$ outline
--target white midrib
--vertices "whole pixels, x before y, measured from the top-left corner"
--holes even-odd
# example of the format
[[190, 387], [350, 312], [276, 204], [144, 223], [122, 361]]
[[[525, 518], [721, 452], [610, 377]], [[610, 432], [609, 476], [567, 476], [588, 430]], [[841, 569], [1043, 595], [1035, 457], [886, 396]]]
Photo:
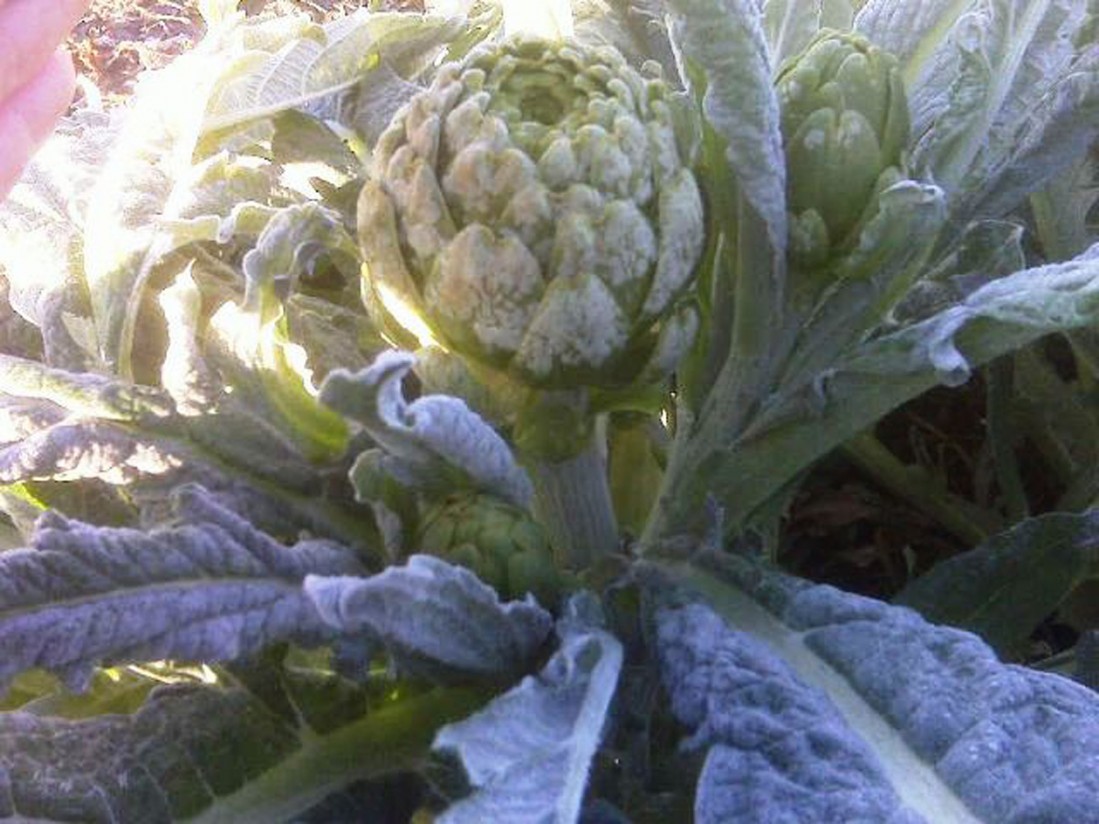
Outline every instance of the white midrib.
[[735, 628], [774, 648], [779, 656], [791, 666], [804, 682], [824, 691], [854, 732], [862, 738], [878, 757], [882, 768], [903, 803], [922, 816], [930, 824], [982, 824], [983, 820], [975, 815], [927, 762], [922, 759], [909, 747], [895, 728], [857, 693], [846, 678], [818, 656], [805, 644], [804, 633], [792, 631], [740, 589], [726, 582], [718, 582], [704, 573], [687, 570], [685, 584], [711, 596], [706, 602]]

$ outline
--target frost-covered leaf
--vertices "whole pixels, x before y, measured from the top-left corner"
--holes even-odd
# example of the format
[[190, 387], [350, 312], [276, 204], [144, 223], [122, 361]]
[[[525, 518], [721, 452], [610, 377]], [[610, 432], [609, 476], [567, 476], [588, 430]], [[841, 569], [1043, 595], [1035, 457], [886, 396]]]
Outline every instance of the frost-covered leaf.
[[299, 162], [311, 164], [322, 164], [346, 176], [353, 176], [361, 172], [362, 164], [344, 140], [321, 120], [297, 110], [287, 110], [274, 117], [274, 132], [271, 143], [272, 157], [280, 164]]
[[93, 417], [108, 420], [137, 422], [151, 418], [163, 418], [172, 412], [172, 403], [165, 393], [150, 387], [137, 385], [90, 372], [75, 372], [49, 367], [41, 363], [0, 353], [0, 394], [21, 398], [48, 401], [80, 417]]
[[439, 682], [460, 682], [475, 678], [505, 681], [523, 673], [545, 641], [553, 625], [550, 616], [531, 598], [502, 604], [495, 591], [477, 579], [472, 572], [431, 556], [413, 555], [404, 567], [392, 567], [371, 578], [310, 576], [305, 580], [305, 591], [324, 621], [341, 634], [365, 633], [385, 646], [400, 671]]
[[916, 609], [929, 621], [961, 627], [975, 633], [1003, 654], [1015, 650], [1076, 586], [1099, 571], [1099, 509], [1079, 514], [1051, 513], [1029, 519], [975, 548], [940, 563], [908, 585], [894, 599], [894, 603]]
[[893, 311], [889, 319], [889, 325], [905, 326], [924, 319], [955, 304], [991, 280], [1026, 269], [1026, 258], [1022, 244], [1024, 227], [1014, 222], [989, 220], [973, 222], [963, 230], [946, 255], [932, 263]]
[[143, 292], [157, 262], [186, 239], [169, 229], [173, 219], [181, 219], [192, 204], [190, 189], [203, 178], [191, 165], [200, 134], [203, 113], [222, 71], [243, 46], [233, 40], [235, 28], [220, 28], [165, 71], [145, 76], [134, 97], [123, 130], [98, 178], [89, 202], [84, 231], [84, 269], [100, 356], [106, 364], [124, 377], [130, 377], [133, 340]]
[[[86, 297], [80, 286], [84, 281], [83, 232], [87, 201], [96, 177], [116, 137], [117, 119], [86, 109], [63, 119], [47, 142], [37, 152], [20, 181], [0, 207], [0, 271], [9, 285], [9, 305], [23, 318], [39, 327], [47, 364], [62, 368], [85, 368], [95, 361], [96, 344]], [[21, 354], [8, 348], [8, 354]]]
[[776, 67], [788, 59], [800, 54], [812, 38], [823, 28], [850, 30], [853, 18], [852, 3], [848, 0], [765, 0], [763, 7], [765, 29]]
[[477, 824], [488, 821], [528, 824], [577, 821], [592, 759], [598, 745], [624, 657], [620, 643], [608, 633], [590, 626], [563, 624], [559, 631], [562, 646], [536, 676], [528, 676], [520, 684], [471, 717], [441, 729], [432, 748], [456, 752], [475, 791], [449, 807], [439, 818], [440, 824]]
[[134, 715], [108, 715], [83, 721], [44, 717], [22, 712], [0, 715], [0, 816], [46, 821], [116, 822], [121, 821], [167, 822], [195, 815], [220, 796], [227, 795], [300, 747], [295, 730], [241, 690], [227, 691], [183, 686], [158, 690], [147, 704]]
[[1092, 34], [1094, 3], [1075, 0], [996, 0], [992, 2], [955, 2], [899, 3], [894, 0], [870, 0], [856, 18], [856, 28], [901, 59], [908, 89], [914, 137], [913, 162], [926, 169], [951, 197], [955, 214], [967, 218], [977, 214], [1000, 217], [1048, 178], [1077, 160], [1099, 134], [1099, 93], [1095, 82], [1099, 68], [1099, 50]]
[[697, 822], [854, 821], [992, 823], [1089, 821], [1099, 789], [1099, 697], [1068, 679], [1001, 663], [986, 645], [970, 633], [928, 624], [916, 612], [784, 576], [735, 555], [708, 556], [706, 572], [674, 568], [673, 574], [708, 603], [671, 604], [659, 612], [657, 637], [664, 679], [677, 718], [694, 732], [687, 744], [707, 752], [694, 806]]
[[0, 471], [5, 480], [100, 478], [123, 484], [141, 476], [147, 479], [184, 468], [197, 479], [209, 480], [218, 458], [237, 455], [246, 473], [277, 478], [289, 489], [317, 483], [318, 477], [302, 459], [246, 413], [234, 416], [209, 410], [202, 416], [180, 417], [167, 393], [94, 374], [82, 374], [47, 368], [37, 363], [0, 355], [0, 419], [5, 425], [0, 452]]
[[1036, 226], [1035, 230], [1046, 258], [1052, 260], [1066, 259], [1081, 253], [1094, 241], [1094, 227], [1090, 225], [1089, 214], [1099, 200], [1099, 159], [1090, 153], [1049, 181], [1042, 190], [1033, 194], [1029, 202]]
[[670, 32], [686, 77], [702, 86], [695, 91], [702, 96], [702, 108], [709, 124], [725, 142], [726, 157], [748, 202], [764, 222], [778, 273], [783, 270], [787, 238], [785, 171], [779, 107], [773, 83], [774, 66], [765, 35], [759, 4], [750, 0], [669, 0]]
[[344, 90], [361, 81], [383, 58], [412, 75], [428, 64], [443, 47], [447, 38], [457, 33], [457, 20], [437, 15], [424, 16], [394, 13], [372, 13], [360, 11], [322, 27], [312, 26], [299, 36], [276, 49], [250, 51], [221, 79], [205, 113], [204, 131], [213, 131], [309, 105]]
[[65, 421], [54, 424], [0, 448], [0, 484], [29, 480], [50, 480], [67, 481], [97, 478], [113, 484], [124, 484], [147, 475], [163, 475], [181, 467], [186, 460], [186, 452], [169, 442], [138, 436], [115, 424], [103, 421], [87, 420], [83, 421]]
[[161, 216], [157, 222], [162, 232], [169, 233], [175, 246], [206, 240], [224, 244], [239, 235], [254, 237], [260, 233], [277, 210], [281, 201], [276, 186], [277, 182], [276, 167], [260, 158], [223, 151], [199, 161], [190, 171], [191, 183], [180, 190], [174, 213]]
[[[803, 321], [793, 353], [780, 380], [783, 391], [804, 384], [831, 366], [842, 352], [874, 330], [898, 300], [924, 272], [925, 262], [946, 219], [946, 206], [943, 193], [937, 186], [904, 180], [887, 189], [879, 198], [878, 211], [861, 232], [857, 246], [835, 265], [835, 281], [819, 299], [812, 312]], [[807, 274], [794, 271], [795, 277]]]
[[347, 446], [347, 428], [342, 418], [316, 399], [304, 349], [290, 339], [280, 295], [288, 295], [301, 272], [311, 266], [318, 255], [339, 251], [341, 240], [350, 248], [354, 248], [332, 211], [311, 203], [280, 210], [266, 226], [255, 247], [244, 256], [243, 267], [247, 285], [242, 303], [224, 303], [211, 319], [207, 352], [210, 364], [234, 390], [233, 402], [248, 409], [251, 415], [264, 419], [294, 445], [308, 459], [320, 462], [340, 457]]
[[288, 638], [315, 644], [331, 636], [300, 586], [307, 573], [346, 574], [362, 571], [353, 553], [338, 544], [309, 540], [292, 547], [280, 545], [210, 499], [203, 490], [192, 488], [180, 491], [180, 525], [147, 532], [125, 528], [92, 527], [51, 512], [41, 517], [31, 548], [0, 554], [0, 683], [33, 666], [51, 670], [76, 687], [85, 683], [93, 667], [101, 663], [177, 658], [198, 661], [231, 660], [257, 651], [265, 645]]
[[640, 64], [646, 60], [656, 61], [669, 78], [675, 77], [677, 73], [675, 58], [668, 36], [664, 0], [573, 0], [572, 7], [576, 39], [596, 45], [612, 45], [624, 54], [632, 63]]
[[857, 345], [819, 376], [812, 386], [792, 396], [772, 398], [738, 440], [727, 434], [696, 444], [698, 454], [689, 471], [678, 477], [659, 505], [660, 533], [671, 536], [692, 522], [709, 495], [723, 504], [728, 528], [737, 530], [756, 510], [819, 457], [878, 421], [891, 410], [942, 382], [953, 386], [965, 381], [973, 368], [1054, 332], [1094, 326], [1099, 320], [1099, 246], [1070, 261], [1027, 269], [994, 281], [969, 294], [965, 300], [921, 322]]
[[359, 423], [387, 453], [386, 468], [396, 479], [409, 486], [432, 490], [466, 486], [496, 494], [524, 508], [529, 506], [533, 493], [529, 478], [516, 461], [507, 443], [459, 398], [429, 394], [407, 403], [402, 395], [401, 382], [416, 361], [413, 355], [391, 350], [379, 355], [370, 367], [353, 373], [341, 369], [330, 372], [321, 387], [321, 400], [346, 417]]
[[0, 714], [0, 818], [90, 824], [197, 822], [255, 824], [294, 820], [333, 792], [362, 780], [413, 767], [415, 759], [423, 756], [437, 727], [467, 714], [485, 700], [479, 693], [463, 690], [435, 691], [389, 704], [323, 735], [307, 730], [241, 689], [179, 685], [158, 689], [137, 712], [73, 720], [21, 712]]

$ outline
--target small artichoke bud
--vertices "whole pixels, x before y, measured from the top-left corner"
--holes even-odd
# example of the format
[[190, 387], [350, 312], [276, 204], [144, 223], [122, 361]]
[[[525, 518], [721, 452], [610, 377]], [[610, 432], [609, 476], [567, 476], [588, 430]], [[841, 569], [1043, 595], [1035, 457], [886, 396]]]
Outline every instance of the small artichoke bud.
[[[363, 300], [378, 324], [407, 347], [425, 342], [425, 335], [478, 366], [497, 369], [532, 388], [620, 387], [647, 376], [653, 354], [667, 362], [668, 347], [662, 325], [690, 300], [704, 239], [703, 200], [689, 165], [691, 146], [683, 146], [673, 93], [662, 79], [635, 71], [614, 48], [519, 38], [476, 50], [462, 63], [442, 67], [432, 84], [399, 111], [377, 144], [368, 181], [359, 200], [359, 237], [364, 261]], [[397, 326], [418, 339], [403, 340]]]
[[450, 497], [430, 509], [422, 520], [415, 547], [417, 551], [438, 556], [469, 569], [506, 599], [523, 598], [529, 591], [544, 605], [554, 606], [562, 585], [548, 537], [542, 527], [521, 510], [489, 495], [468, 493]]
[[899, 179], [909, 134], [908, 106], [897, 60], [859, 35], [825, 30], [797, 57], [785, 64], [776, 81], [781, 110], [787, 167], [788, 203], [794, 228], [791, 247], [796, 257], [812, 266], [822, 262], [822, 249], [834, 252], [853, 242], [862, 226], [875, 214], [881, 179]]

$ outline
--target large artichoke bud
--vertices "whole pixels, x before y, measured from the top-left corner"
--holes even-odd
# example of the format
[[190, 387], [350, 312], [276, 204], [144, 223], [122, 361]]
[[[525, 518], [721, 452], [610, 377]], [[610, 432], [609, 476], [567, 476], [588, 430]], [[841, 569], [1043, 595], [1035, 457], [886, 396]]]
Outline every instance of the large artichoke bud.
[[821, 264], [834, 252], [854, 244], [863, 225], [876, 212], [878, 195], [903, 177], [903, 152], [909, 137], [909, 113], [898, 61], [856, 34], [824, 30], [810, 44], [803, 53], [783, 66], [776, 81], [781, 110], [787, 167], [788, 205], [793, 214], [792, 249], [808, 263]]
[[548, 537], [542, 527], [521, 510], [489, 495], [466, 494], [453, 496], [432, 507], [423, 518], [416, 542], [417, 551], [438, 556], [469, 569], [507, 599], [520, 598], [531, 592], [545, 605], [554, 605], [562, 585]]
[[697, 322], [687, 298], [703, 243], [702, 199], [676, 135], [671, 90], [659, 77], [640, 74], [615, 49], [529, 39], [514, 39], [474, 52], [465, 62], [442, 67], [430, 87], [412, 99], [395, 117], [376, 145], [371, 176], [359, 200], [359, 229], [364, 261], [364, 301], [381, 324], [400, 345], [414, 346], [431, 337], [471, 362], [504, 370], [525, 385], [548, 389], [623, 385], [667, 373], [690, 341]]

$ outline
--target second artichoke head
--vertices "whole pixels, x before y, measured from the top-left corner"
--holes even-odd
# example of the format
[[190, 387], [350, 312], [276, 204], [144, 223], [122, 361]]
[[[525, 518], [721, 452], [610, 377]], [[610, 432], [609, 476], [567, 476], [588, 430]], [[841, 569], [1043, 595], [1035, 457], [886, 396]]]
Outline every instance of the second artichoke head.
[[909, 113], [898, 60], [857, 34], [824, 30], [811, 42], [804, 52], [783, 66], [776, 79], [786, 154], [788, 206], [793, 216], [793, 249], [812, 263], [822, 263], [831, 253], [851, 246], [866, 221], [876, 212], [877, 197], [887, 187], [904, 178], [904, 152], [909, 136]]
[[620, 386], [665, 375], [692, 340], [698, 319], [690, 298], [704, 235], [702, 198], [677, 133], [671, 89], [654, 73], [636, 72], [615, 49], [529, 39], [512, 39], [474, 52], [462, 63], [441, 67], [432, 84], [399, 111], [376, 145], [371, 176], [359, 200], [359, 231], [364, 260], [363, 298], [369, 310], [398, 344], [411, 347], [433, 340], [472, 362], [504, 371], [524, 384], [541, 389]]

